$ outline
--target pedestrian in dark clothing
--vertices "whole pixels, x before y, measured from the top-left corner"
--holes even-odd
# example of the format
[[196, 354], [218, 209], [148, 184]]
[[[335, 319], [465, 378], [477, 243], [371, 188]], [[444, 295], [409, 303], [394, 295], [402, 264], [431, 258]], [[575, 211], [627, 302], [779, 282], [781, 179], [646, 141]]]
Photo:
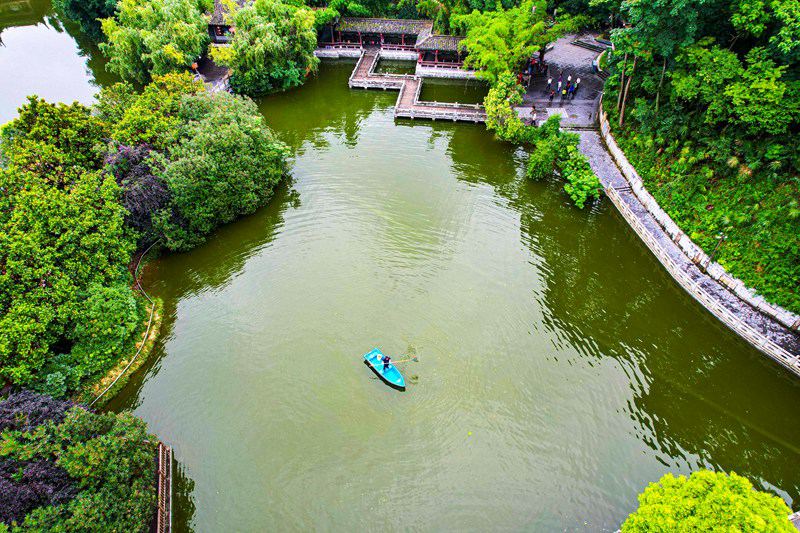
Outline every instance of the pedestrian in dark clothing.
[[384, 355], [381, 360], [383, 364], [382, 371], [385, 373], [389, 366], [391, 360], [389, 356], [388, 355]]
[[574, 95], [574, 91], [575, 87], [574, 84], [570, 84], [567, 89], [567, 95], [570, 100], [572, 99]]
[[551, 104], [553, 100], [555, 95], [555, 92], [552, 88], [549, 93], [549, 101]]

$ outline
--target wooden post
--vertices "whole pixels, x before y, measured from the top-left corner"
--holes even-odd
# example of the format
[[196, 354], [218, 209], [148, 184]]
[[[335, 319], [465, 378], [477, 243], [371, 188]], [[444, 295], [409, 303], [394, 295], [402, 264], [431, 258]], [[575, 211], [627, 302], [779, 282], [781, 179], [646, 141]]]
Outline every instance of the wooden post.
[[404, 40], [405, 35], [403, 32], [401, 35], [401, 45], [404, 46], [405, 46], [405, 38]]
[[359, 45], [362, 46], [363, 46], [362, 35], [360, 31], [358, 33], [359, 41]]
[[435, 64], [438, 63], [438, 50], [435, 50], [434, 62]]

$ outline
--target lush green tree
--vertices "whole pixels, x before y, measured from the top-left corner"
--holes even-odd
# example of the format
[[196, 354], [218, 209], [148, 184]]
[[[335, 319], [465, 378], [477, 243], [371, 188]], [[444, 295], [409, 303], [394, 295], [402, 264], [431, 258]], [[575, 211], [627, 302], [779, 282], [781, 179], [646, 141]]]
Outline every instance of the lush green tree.
[[167, 248], [185, 250], [203, 241], [213, 229], [240, 216], [251, 213], [266, 203], [285, 172], [286, 147], [274, 137], [254, 103], [248, 99], [224, 93], [207, 93], [202, 84], [193, 81], [188, 74], [173, 74], [157, 78], [139, 94], [123, 84], [104, 90], [98, 98], [97, 117], [112, 124], [110, 137], [124, 146], [114, 146], [108, 157], [106, 171], [114, 175], [122, 190], [121, 200], [128, 209], [128, 222], [147, 235], [148, 243], [160, 237]]
[[518, 6], [503, 10], [482, 12], [476, 10], [466, 15], [460, 15], [452, 18], [451, 25], [466, 33], [463, 45], [469, 53], [465, 60], [465, 66], [478, 70], [478, 76], [493, 84], [506, 72], [516, 72], [529, 57], [538, 52], [543, 60], [546, 45], [569, 31], [573, 31], [589, 20], [584, 17], [561, 16], [556, 23], [552, 23], [545, 10], [546, 4], [545, 0], [524, 0]]
[[73, 20], [79, 24], [82, 31], [87, 34], [96, 41], [100, 41], [103, 37], [100, 20], [106, 18], [113, 16], [117, 4], [117, 0], [53, 0], [53, 6], [62, 12], [69, 18]]
[[58, 395], [75, 390], [84, 379], [103, 370], [119, 356], [123, 346], [129, 342], [140, 313], [129, 287], [130, 279], [127, 269], [133, 247], [131, 235], [124, 225], [124, 211], [118, 201], [119, 189], [112, 178], [101, 175], [102, 155], [98, 148], [106, 131], [101, 120], [81, 105], [54, 105], [33, 98], [20, 110], [20, 116], [5, 126], [2, 133], [5, 168], [0, 173], [0, 234], [0, 377], [13, 384], [30, 386]]
[[203, 94], [184, 98], [183, 115], [189, 121], [187, 129], [180, 142], [169, 149], [163, 176], [172, 195], [172, 217], [160, 221], [168, 248], [187, 250], [202, 241], [212, 230], [241, 216], [252, 213], [267, 202], [286, 171], [285, 163], [286, 149], [264, 124], [264, 120], [253, 101], [225, 93]]
[[202, 82], [196, 81], [187, 73], [158, 76], [139, 93], [129, 84], [117, 84], [100, 92], [95, 108], [99, 117], [110, 125], [110, 139], [130, 146], [146, 144], [158, 151], [163, 151], [177, 143], [184, 133], [186, 121], [181, 115], [182, 103], [185, 96], [206, 92]]
[[[139, 314], [129, 288], [130, 277], [126, 269], [134, 246], [123, 224], [124, 212], [118, 201], [119, 190], [112, 177], [104, 178], [96, 171], [76, 175], [69, 186], [60, 187], [49, 184], [31, 174], [13, 168], [0, 173], [0, 189], [15, 181], [23, 185], [9, 195], [14, 207], [0, 215], [0, 330], [0, 377], [14, 384], [31, 386], [59, 396], [77, 388], [82, 379], [102, 369], [118, 357], [124, 344], [129, 341]], [[99, 287], [108, 287], [107, 291], [97, 293]], [[104, 316], [104, 311], [115, 312]]]
[[692, 474], [689, 478], [667, 474], [657, 483], [650, 484], [639, 497], [639, 508], [627, 518], [622, 527], [622, 533], [651, 532], [702, 532], [706, 531], [773, 532], [789, 532], [796, 531], [787, 518], [791, 512], [782, 499], [772, 494], [756, 491], [747, 479], [733, 473], [727, 474], [701, 470]]
[[[685, 232], [709, 253], [716, 248], [715, 259], [733, 274], [773, 302], [800, 313], [800, 235], [797, 231], [800, 164], [800, 142], [796, 142], [800, 117], [800, 48], [796, 37], [800, 31], [800, 3], [796, 0], [658, 0], [649, 4], [625, 2], [621, 6], [630, 26], [613, 31], [615, 50], [610, 59], [604, 102], [616, 125], [615, 136], [656, 199]], [[727, 240], [719, 247], [720, 234]]]
[[313, 11], [305, 7], [276, 0], [256, 0], [255, 2], [235, 11], [231, 20], [235, 28], [234, 36], [229, 46], [212, 48], [211, 54], [215, 61], [230, 68], [232, 72], [230, 83], [234, 91], [240, 94], [257, 95], [284, 90], [301, 85], [308, 74], [316, 70], [319, 60], [313, 55], [317, 45], [316, 20]]
[[[129, 413], [114, 413], [96, 414], [63, 401], [61, 407], [55, 410], [60, 416], [51, 420], [40, 420], [34, 429], [27, 429], [16, 423], [5, 424], [0, 435], [0, 462], [16, 467], [20, 473], [6, 477], [0, 472], [0, 481], [16, 499], [12, 503], [14, 514], [6, 524], [13, 531], [147, 531], [155, 509], [155, 474], [153, 462], [157, 440], [147, 433], [145, 423]], [[0, 403], [0, 412], [8, 412], [4, 404], [13, 402], [13, 420], [27, 420], [29, 415], [23, 408], [42, 402], [32, 402], [27, 392], [21, 392]], [[41, 494], [42, 489], [48, 485], [58, 490], [54, 493]], [[35, 498], [28, 497], [34, 488]], [[23, 395], [27, 401], [17, 401]]]
[[102, 20], [102, 29], [108, 42], [100, 44], [101, 51], [109, 58], [107, 68], [128, 81], [144, 84], [154, 76], [187, 69], [204, 51], [209, 41], [207, 18], [202, 12], [204, 5], [194, 0], [119, 0], [115, 16]]

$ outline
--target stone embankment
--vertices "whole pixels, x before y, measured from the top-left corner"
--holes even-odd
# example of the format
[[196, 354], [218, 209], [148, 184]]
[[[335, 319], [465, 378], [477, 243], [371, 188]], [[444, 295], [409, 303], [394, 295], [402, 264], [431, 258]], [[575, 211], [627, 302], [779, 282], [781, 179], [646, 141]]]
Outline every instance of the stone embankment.
[[[623, 217], [676, 281], [692, 296], [727, 326], [775, 361], [800, 377], [800, 317], [767, 302], [737, 279], [728, 274], [722, 266], [712, 261], [669, 217], [645, 188], [641, 179], [613, 138], [607, 118], [602, 111], [602, 84], [595, 89], [595, 82], [602, 82], [602, 78], [591, 72], [591, 62], [597, 54], [571, 44], [571, 37], [558, 42], [550, 55], [551, 69], [561, 70], [575, 72], [591, 82], [589, 94], [584, 93], [583, 98], [592, 97], [596, 90], [589, 113], [585, 101], [568, 102], [562, 107], [567, 120], [562, 123], [564, 128], [576, 131], [580, 137], [579, 148], [587, 157], [593, 170], [599, 178], [607, 195]], [[542, 90], [536, 89], [529, 97], [529, 102], [537, 100]], [[561, 112], [552, 107], [548, 112]]]

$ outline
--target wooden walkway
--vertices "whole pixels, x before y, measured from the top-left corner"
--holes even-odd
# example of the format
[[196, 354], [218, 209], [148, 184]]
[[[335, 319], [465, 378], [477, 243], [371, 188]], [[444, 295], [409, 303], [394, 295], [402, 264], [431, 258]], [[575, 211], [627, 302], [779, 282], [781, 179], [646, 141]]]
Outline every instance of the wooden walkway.
[[422, 87], [422, 78], [414, 75], [405, 75], [376, 73], [375, 69], [380, 58], [380, 49], [366, 49], [362, 53], [348, 81], [349, 87], [354, 88], [394, 90], [400, 90], [395, 108], [394, 117], [400, 118], [463, 121], [477, 123], [485, 122], [486, 116], [483, 106], [475, 104], [466, 104], [420, 101], [419, 97]]

